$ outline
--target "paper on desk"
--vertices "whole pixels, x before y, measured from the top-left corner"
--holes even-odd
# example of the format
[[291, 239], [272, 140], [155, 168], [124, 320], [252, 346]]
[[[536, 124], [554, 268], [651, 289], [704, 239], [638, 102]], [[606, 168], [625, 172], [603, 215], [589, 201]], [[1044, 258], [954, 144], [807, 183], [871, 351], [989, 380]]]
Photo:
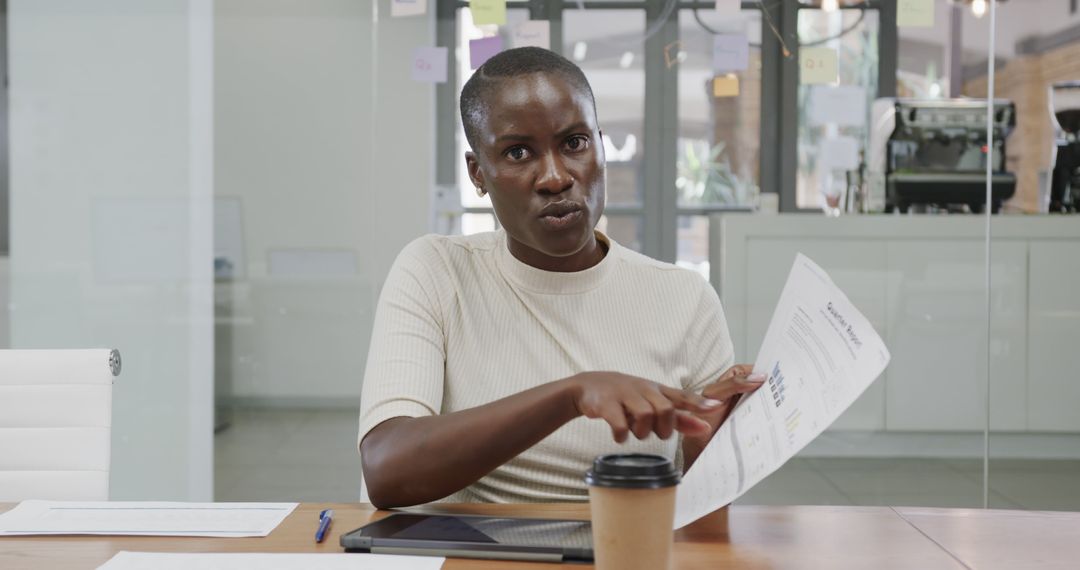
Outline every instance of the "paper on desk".
[[798, 254], [754, 365], [754, 371], [768, 374], [765, 385], [741, 401], [684, 477], [677, 491], [675, 529], [680, 528], [731, 502], [778, 468], [831, 424], [883, 371], [890, 359], [888, 350], [869, 322], [850, 302], [824, 271], [808, 258]]
[[330, 553], [320, 554], [282, 553], [162, 553], [121, 551], [97, 570], [187, 570], [195, 567], [201, 570], [422, 570], [439, 570], [446, 559], [442, 557]]
[[27, 500], [0, 516], [0, 535], [143, 535], [166, 536], [243, 537], [265, 537], [295, 509], [297, 503], [195, 503], [173, 502], [72, 502]]

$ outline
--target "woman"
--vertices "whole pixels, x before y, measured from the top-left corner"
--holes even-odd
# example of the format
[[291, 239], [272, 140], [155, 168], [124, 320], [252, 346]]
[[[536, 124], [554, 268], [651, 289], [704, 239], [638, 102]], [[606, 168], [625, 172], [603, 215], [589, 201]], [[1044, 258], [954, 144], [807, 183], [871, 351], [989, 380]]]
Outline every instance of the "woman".
[[404, 248], [389, 275], [379, 302], [363, 387], [359, 439], [364, 478], [372, 504], [383, 509], [444, 499], [456, 502], [585, 501], [588, 492], [581, 477], [597, 454], [616, 452], [656, 452], [690, 465], [731, 410], [738, 396], [760, 387], [763, 377], [749, 376], [750, 366], [732, 366], [733, 351], [722, 308], [714, 291], [699, 275], [627, 250], [594, 229], [603, 211], [606, 185], [603, 147], [591, 89], [580, 68], [562, 57], [537, 47], [502, 52], [482, 65], [462, 89], [461, 115], [471, 149], [465, 156], [470, 177], [480, 195], [489, 194], [502, 230], [473, 236], [424, 236]]

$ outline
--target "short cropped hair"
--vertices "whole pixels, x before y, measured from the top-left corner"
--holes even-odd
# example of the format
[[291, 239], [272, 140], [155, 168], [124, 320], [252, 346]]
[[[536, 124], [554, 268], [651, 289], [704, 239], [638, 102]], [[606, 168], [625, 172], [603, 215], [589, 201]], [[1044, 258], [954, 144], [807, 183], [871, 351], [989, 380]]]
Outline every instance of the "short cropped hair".
[[490, 58], [477, 69], [464, 86], [460, 98], [460, 111], [465, 134], [470, 147], [476, 148], [479, 126], [484, 114], [486, 98], [501, 80], [536, 73], [545, 73], [559, 76], [567, 81], [573, 86], [587, 94], [595, 112], [595, 98], [590, 85], [582, 70], [572, 62], [554, 52], [538, 47], [522, 47], [503, 51]]

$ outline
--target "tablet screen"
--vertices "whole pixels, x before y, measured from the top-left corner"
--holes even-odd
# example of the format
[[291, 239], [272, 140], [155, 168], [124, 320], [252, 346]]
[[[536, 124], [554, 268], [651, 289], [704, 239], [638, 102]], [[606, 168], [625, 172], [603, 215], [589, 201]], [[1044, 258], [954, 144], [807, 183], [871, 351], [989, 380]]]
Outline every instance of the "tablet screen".
[[360, 528], [361, 535], [377, 539], [453, 542], [464, 543], [588, 549], [592, 549], [591, 524], [585, 521], [529, 519], [474, 516], [428, 515], [405, 513], [397, 513]]

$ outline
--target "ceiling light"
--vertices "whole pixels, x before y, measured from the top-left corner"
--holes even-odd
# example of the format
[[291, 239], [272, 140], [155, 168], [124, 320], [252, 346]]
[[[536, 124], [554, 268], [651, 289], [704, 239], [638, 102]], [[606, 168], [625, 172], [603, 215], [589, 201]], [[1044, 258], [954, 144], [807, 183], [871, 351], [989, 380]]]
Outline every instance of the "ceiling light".
[[839, 0], [821, 0], [821, 9], [827, 13], [831, 13], [837, 11], [839, 7]]
[[982, 18], [986, 14], [987, 8], [987, 4], [986, 0], [973, 0], [971, 5], [971, 9], [973, 14], [976, 18]]
[[634, 59], [634, 55], [632, 51], [627, 51], [621, 56], [619, 64], [622, 69], [628, 69], [632, 64]]

